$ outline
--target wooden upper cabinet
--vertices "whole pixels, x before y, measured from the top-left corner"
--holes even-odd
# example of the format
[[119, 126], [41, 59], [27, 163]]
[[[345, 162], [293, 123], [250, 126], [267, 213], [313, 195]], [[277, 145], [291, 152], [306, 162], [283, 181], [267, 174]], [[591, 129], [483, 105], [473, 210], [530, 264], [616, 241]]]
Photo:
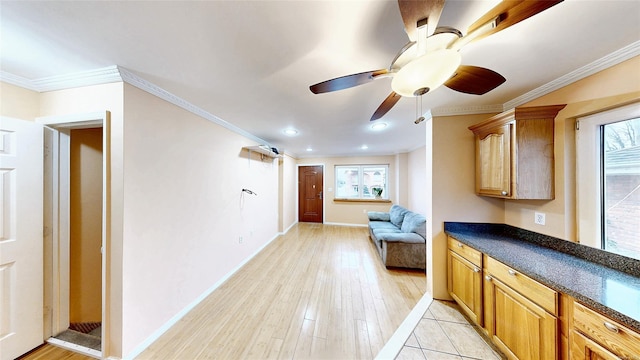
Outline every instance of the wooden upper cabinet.
[[545, 106], [516, 108], [499, 114], [469, 128], [475, 134], [476, 160], [476, 193], [480, 195], [516, 199], [530, 199], [549, 200], [554, 199], [554, 120], [558, 112], [567, 105]]

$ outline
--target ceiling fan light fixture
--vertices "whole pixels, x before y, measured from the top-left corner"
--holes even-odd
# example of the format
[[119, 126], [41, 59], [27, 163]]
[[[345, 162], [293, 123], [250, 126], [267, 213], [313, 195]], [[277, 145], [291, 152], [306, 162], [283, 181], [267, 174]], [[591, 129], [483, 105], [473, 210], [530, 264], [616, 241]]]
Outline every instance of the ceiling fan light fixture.
[[400, 69], [394, 76], [391, 84], [393, 91], [402, 96], [409, 97], [419, 96], [427, 92], [432, 91], [448, 80], [455, 72], [461, 63], [461, 55], [457, 50], [444, 49], [425, 54], [415, 59]]

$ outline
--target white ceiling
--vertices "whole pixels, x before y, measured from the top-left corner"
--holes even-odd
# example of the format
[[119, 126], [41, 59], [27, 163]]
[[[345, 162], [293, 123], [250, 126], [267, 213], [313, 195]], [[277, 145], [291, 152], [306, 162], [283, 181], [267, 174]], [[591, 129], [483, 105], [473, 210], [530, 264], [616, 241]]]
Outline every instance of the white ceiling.
[[[309, 90], [309, 85], [332, 78], [359, 72], [386, 68], [407, 40], [396, 1], [166, 1], [1, 1], [0, 5], [0, 68], [4, 79], [31, 81], [117, 65], [229, 123], [297, 157], [378, 154], [391, 154], [412, 150], [425, 145], [424, 123], [415, 126], [416, 102], [415, 98], [404, 98], [381, 120], [389, 125], [383, 132], [371, 132], [369, 118], [390, 91], [390, 79], [381, 79], [368, 84], [336, 92], [314, 95]], [[422, 111], [437, 114], [501, 111], [529, 94], [543, 94], [561, 79], [575, 81], [599, 63], [638, 55], [640, 46], [640, 1], [567, 0], [525, 21], [461, 49], [463, 64], [487, 67], [502, 74], [507, 82], [483, 96], [461, 94], [442, 86], [422, 98]], [[497, 2], [448, 0], [438, 25], [455, 27], [465, 33], [468, 26]], [[298, 136], [288, 137], [282, 131], [292, 127], [299, 131]], [[640, 78], [640, 70], [632, 76]]]

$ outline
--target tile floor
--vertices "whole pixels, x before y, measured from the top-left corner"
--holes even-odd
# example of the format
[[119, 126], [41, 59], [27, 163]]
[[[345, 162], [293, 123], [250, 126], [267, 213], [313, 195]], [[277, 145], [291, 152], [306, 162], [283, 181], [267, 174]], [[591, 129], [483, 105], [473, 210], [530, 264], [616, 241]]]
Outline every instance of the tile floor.
[[492, 348], [483, 338], [478, 331], [460, 312], [457, 305], [453, 302], [434, 300], [420, 321], [396, 358], [396, 360], [466, 360], [470, 359], [499, 360], [504, 358], [500, 353]]

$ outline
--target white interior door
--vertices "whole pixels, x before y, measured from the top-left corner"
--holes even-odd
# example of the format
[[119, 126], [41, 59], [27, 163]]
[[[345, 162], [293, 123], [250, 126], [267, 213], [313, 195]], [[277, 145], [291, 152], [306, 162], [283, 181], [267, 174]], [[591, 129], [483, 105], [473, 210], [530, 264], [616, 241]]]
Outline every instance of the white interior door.
[[0, 120], [0, 304], [0, 360], [12, 359], [40, 345], [43, 341], [43, 131], [42, 125], [32, 122], [3, 117]]

